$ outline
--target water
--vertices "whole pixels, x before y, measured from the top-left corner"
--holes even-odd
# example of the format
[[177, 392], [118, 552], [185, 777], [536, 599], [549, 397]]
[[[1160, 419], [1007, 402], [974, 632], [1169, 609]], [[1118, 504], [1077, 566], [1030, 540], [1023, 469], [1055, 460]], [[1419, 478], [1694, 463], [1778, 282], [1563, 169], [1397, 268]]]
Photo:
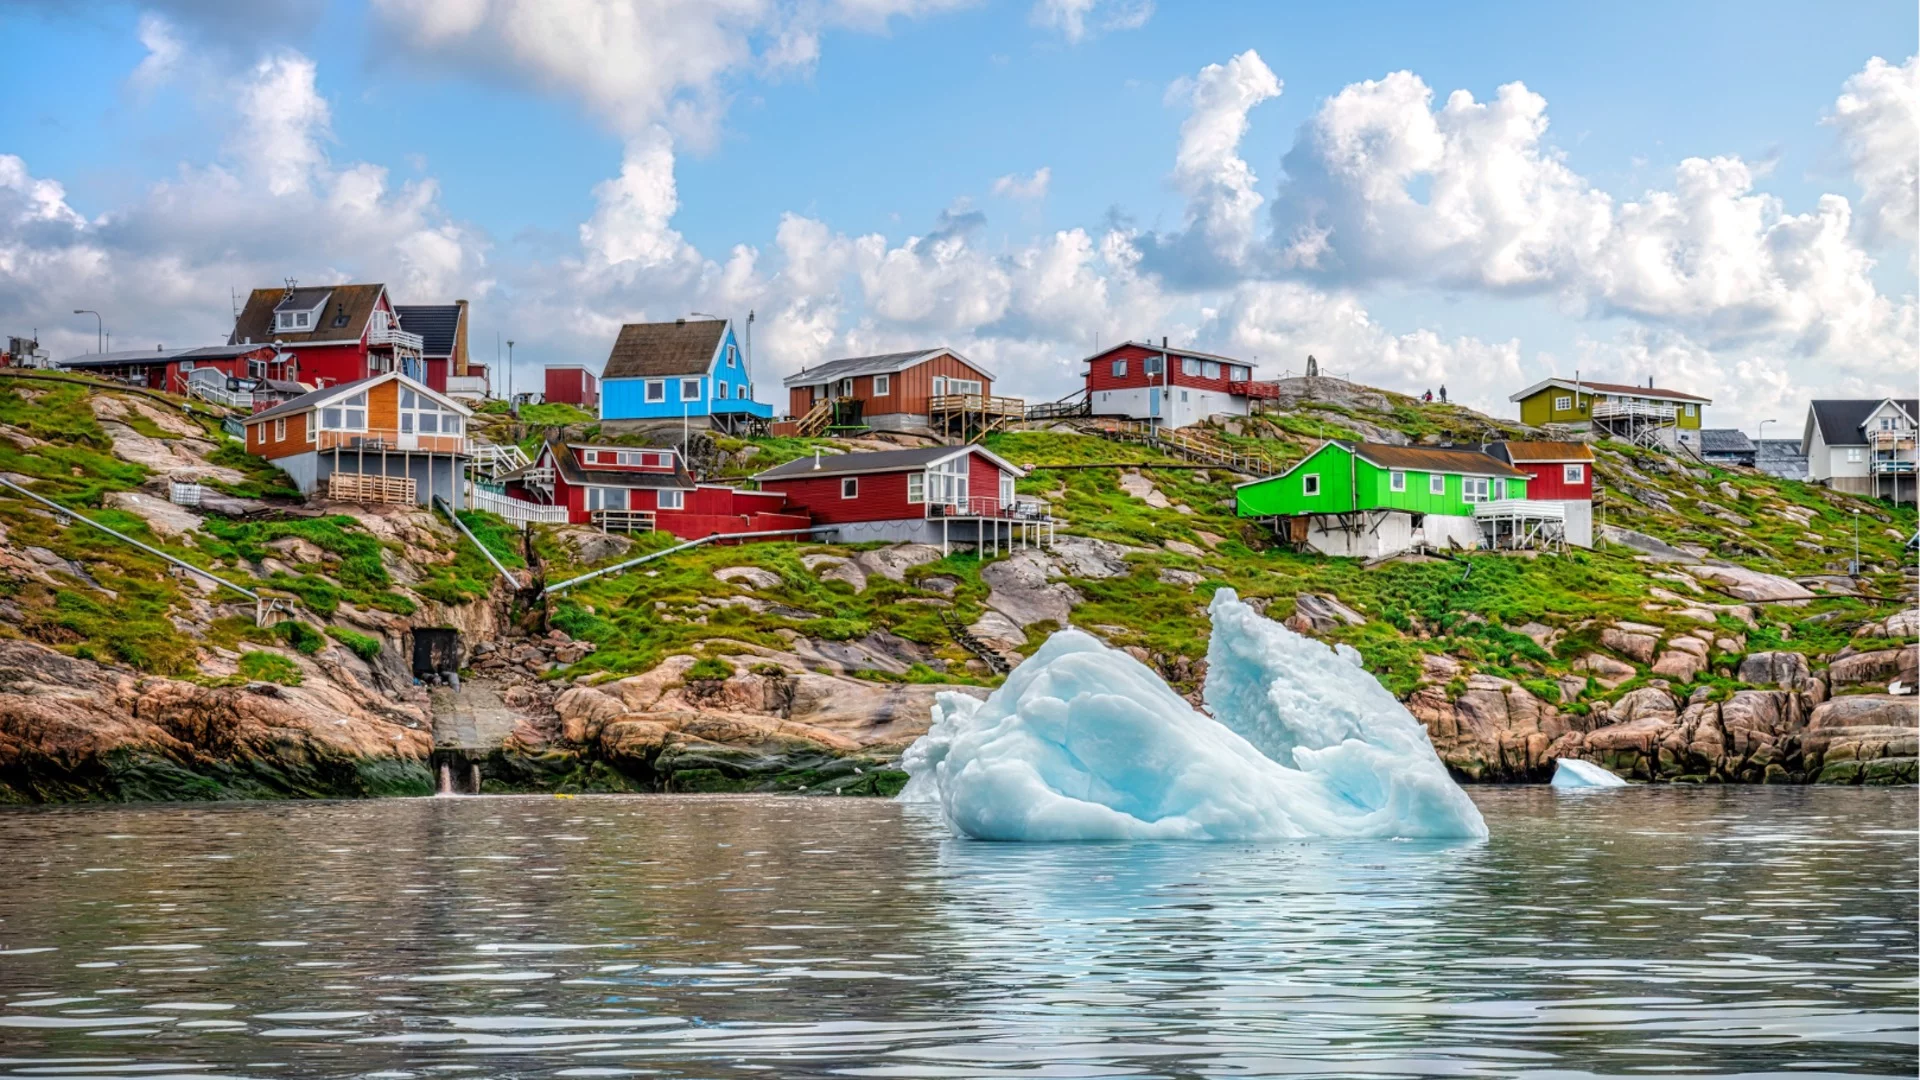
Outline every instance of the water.
[[1910, 790], [1640, 788], [1580, 795], [1528, 788], [1473, 791], [1493, 835], [1486, 843], [996, 845], [947, 839], [925, 811], [871, 800], [787, 798], [453, 798], [355, 803], [52, 809], [0, 812], [0, 1077], [1022, 1076], [1027, 1077], [1479, 1076], [1916, 1074], [1916, 794]]

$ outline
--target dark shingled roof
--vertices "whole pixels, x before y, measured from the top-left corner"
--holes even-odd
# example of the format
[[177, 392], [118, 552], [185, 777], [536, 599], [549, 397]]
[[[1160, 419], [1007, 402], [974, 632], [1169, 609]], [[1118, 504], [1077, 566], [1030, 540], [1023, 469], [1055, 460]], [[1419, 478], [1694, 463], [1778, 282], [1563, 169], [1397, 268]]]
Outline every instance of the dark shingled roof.
[[1531, 462], [1593, 461], [1593, 455], [1588, 444], [1575, 442], [1511, 440], [1492, 444], [1492, 452], [1495, 456], [1512, 463]]
[[369, 318], [385, 288], [383, 284], [349, 284], [327, 287], [304, 287], [294, 290], [295, 306], [308, 306], [326, 293], [326, 306], [319, 314], [316, 326], [306, 331], [274, 330], [274, 314], [288, 294], [284, 287], [253, 290], [230, 335], [228, 344], [237, 345], [243, 342], [270, 343], [277, 340], [290, 345], [308, 342], [356, 340], [363, 335]]
[[923, 467], [932, 463], [971, 450], [986, 453], [982, 448], [974, 447], [935, 446], [885, 451], [838, 454], [820, 457], [818, 470], [813, 456], [802, 457], [756, 475], [756, 480], [853, 475], [896, 471]]
[[623, 325], [603, 370], [602, 379], [661, 377], [702, 374], [708, 371], [724, 334], [727, 320], [681, 320], [673, 322], [630, 324]]
[[784, 378], [783, 384], [788, 387], [820, 385], [837, 379], [877, 374], [891, 374], [943, 355], [948, 355], [981, 375], [988, 381], [995, 380], [994, 374], [946, 347], [839, 359], [809, 368]]
[[422, 355], [432, 357], [452, 357], [461, 309], [457, 304], [439, 305], [395, 305], [394, 309], [402, 330], [420, 335], [423, 339]]
[[[675, 471], [671, 474], [613, 469], [589, 469], [581, 464], [570, 445], [562, 441], [548, 440], [545, 448], [553, 452], [556, 470], [570, 485], [660, 489], [694, 489], [696, 484], [678, 453], [674, 455]], [[526, 471], [535, 467], [543, 455], [534, 455], [534, 461], [520, 469], [501, 475], [503, 481], [517, 479]], [[611, 449], [635, 449], [631, 447], [607, 447]]]
[[1701, 453], [1738, 454], [1752, 454], [1757, 450], [1754, 444], [1740, 429], [1701, 429], [1700, 434]]
[[1377, 443], [1339, 443], [1377, 466], [1390, 469], [1472, 474], [1477, 475], [1527, 477], [1526, 473], [1486, 453], [1476, 450], [1400, 446]]
[[[1811, 410], [1825, 443], [1830, 446], [1865, 445], [1866, 441], [1862, 427], [1870, 417], [1888, 398], [1869, 399], [1841, 399], [1815, 400], [1811, 402]], [[1920, 402], [1913, 399], [1891, 399], [1911, 416], [1920, 419]]]

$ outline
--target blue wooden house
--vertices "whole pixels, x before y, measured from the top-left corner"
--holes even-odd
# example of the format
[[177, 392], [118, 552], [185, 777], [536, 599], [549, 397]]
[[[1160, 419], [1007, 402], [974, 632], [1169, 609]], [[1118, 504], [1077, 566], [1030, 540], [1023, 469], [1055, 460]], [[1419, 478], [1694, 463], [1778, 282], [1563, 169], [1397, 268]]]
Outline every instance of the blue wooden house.
[[617, 433], [684, 425], [733, 433], [763, 430], [771, 419], [772, 407], [754, 400], [753, 385], [746, 360], [727, 319], [685, 320], [625, 325], [621, 329], [602, 373], [599, 414], [604, 432]]

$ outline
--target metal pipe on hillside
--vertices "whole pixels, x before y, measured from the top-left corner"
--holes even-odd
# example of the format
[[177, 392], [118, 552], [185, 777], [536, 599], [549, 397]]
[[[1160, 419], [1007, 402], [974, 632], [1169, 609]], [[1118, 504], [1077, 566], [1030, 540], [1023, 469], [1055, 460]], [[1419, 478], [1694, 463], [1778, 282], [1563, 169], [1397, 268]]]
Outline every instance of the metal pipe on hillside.
[[685, 542], [674, 546], [547, 586], [541, 595], [552, 595], [577, 584], [620, 571], [678, 552], [719, 540], [753, 539], [780, 536], [808, 535], [821, 532], [840, 531], [838, 524], [805, 528], [737, 533], [717, 533]]
[[0, 477], [0, 484], [50, 508], [60, 515], [75, 519], [192, 573], [258, 601], [262, 599], [257, 592], [232, 583], [203, 569], [91, 519], [8, 480]]
[[517, 590], [521, 587], [519, 582], [500, 561], [458, 518], [456, 514], [443, 497], [433, 496], [433, 502], [443, 510], [454, 525], [483, 555], [507, 584], [510, 589]]

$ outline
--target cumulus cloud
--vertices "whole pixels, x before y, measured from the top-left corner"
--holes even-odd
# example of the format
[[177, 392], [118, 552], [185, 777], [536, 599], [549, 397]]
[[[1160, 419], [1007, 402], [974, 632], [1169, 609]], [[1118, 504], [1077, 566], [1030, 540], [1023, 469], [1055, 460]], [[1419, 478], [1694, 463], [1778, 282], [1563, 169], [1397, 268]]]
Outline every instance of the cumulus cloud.
[[1903, 242], [1912, 249], [1920, 220], [1920, 55], [1897, 67], [1876, 56], [1862, 70], [1848, 79], [1827, 120], [1839, 133], [1840, 144], [1862, 193], [1860, 225], [1868, 243]]
[[1069, 44], [1078, 44], [1094, 31], [1129, 30], [1144, 26], [1150, 19], [1155, 9], [1152, 0], [1038, 0], [1029, 16], [1034, 25], [1058, 31]]
[[1045, 198], [1050, 184], [1050, 167], [1041, 167], [1029, 177], [1022, 177], [1017, 174], [1008, 174], [995, 179], [991, 189], [993, 194], [1000, 197], [1017, 200], [1039, 200]]
[[148, 51], [128, 80], [138, 90], [150, 91], [172, 77], [186, 49], [171, 23], [161, 16], [151, 12], [141, 14], [137, 36], [140, 42]]

